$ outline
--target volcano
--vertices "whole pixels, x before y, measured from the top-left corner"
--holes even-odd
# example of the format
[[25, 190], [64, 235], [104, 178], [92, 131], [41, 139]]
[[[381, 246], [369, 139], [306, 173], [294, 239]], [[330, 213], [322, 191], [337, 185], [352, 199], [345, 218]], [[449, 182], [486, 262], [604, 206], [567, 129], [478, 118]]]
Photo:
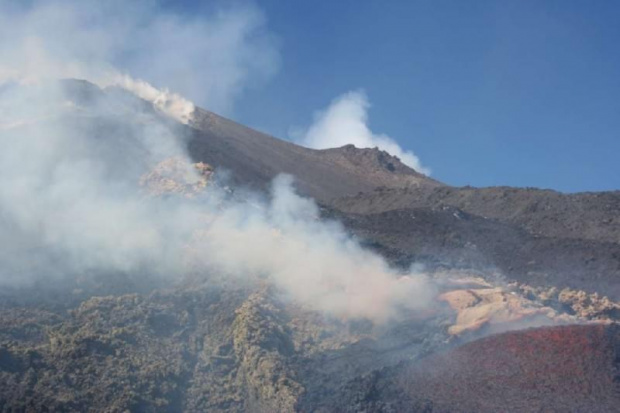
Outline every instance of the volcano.
[[[53, 187], [45, 200], [79, 212], [84, 200], [106, 201], [107, 209], [75, 229], [83, 241], [92, 241], [91, 233], [112, 231], [96, 254], [80, 255], [84, 246], [62, 231], [72, 223], [46, 204], [44, 218], [22, 230], [20, 221], [2, 209], [0, 223], [6, 231], [5, 272], [21, 279], [34, 272], [33, 282], [9, 285], [0, 294], [0, 411], [204, 411], [221, 412], [364, 411], [369, 412], [614, 411], [620, 404], [619, 372], [620, 266], [620, 192], [566, 194], [544, 189], [498, 187], [488, 188], [454, 187], [415, 171], [384, 150], [348, 146], [317, 151], [272, 137], [198, 107], [183, 123], [152, 103], [118, 87], [101, 88], [83, 80], [66, 80], [52, 87], [61, 91], [43, 105], [47, 113], [0, 124], [2, 140], [17, 146], [23, 136], [45, 137], [53, 130], [57, 139], [72, 131], [70, 154], [90, 160], [75, 164], [64, 152], [46, 166], [25, 158], [6, 167], [9, 172], [24, 167], [24, 173], [48, 166], [54, 172], [34, 182], [14, 173], [19, 185], [9, 195], [23, 195], [32, 186], [35, 194]], [[396, 280], [396, 288], [376, 288], [370, 296], [398, 298], [397, 309], [379, 320], [322, 312], [294, 298], [304, 296], [340, 309], [341, 301], [310, 292], [312, 283], [290, 286], [284, 276], [275, 284], [265, 264], [241, 281], [216, 268], [196, 266], [172, 283], [156, 259], [170, 255], [192, 265], [209, 255], [190, 242], [179, 250], [160, 247], [186, 230], [193, 241], [208, 242], [212, 233], [200, 231], [228, 204], [248, 206], [235, 223], [235, 235], [256, 227], [258, 213], [280, 174], [292, 175], [295, 189], [305, 198], [290, 198], [302, 207], [285, 217], [315, 235], [335, 234], [343, 253], [374, 254], [361, 269], [387, 267]], [[289, 232], [270, 227], [244, 251], [262, 265], [266, 246], [281, 246], [270, 265], [280, 265], [289, 246], [299, 241]], [[402, 293], [419, 271], [431, 285], [425, 305]], [[180, 199], [199, 202], [211, 191], [219, 194], [203, 216], [190, 208], [168, 209]], [[134, 248], [112, 257], [122, 264], [99, 272], [88, 266], [119, 246]], [[111, 209], [114, 219], [127, 204], [138, 211], [128, 220], [111, 221], [113, 225], [97, 225]], [[103, 189], [82, 184], [71, 179], [80, 173], [106, 183]], [[148, 226], [167, 222], [171, 209], [183, 228], [162, 225], [160, 233]], [[332, 291], [357, 297], [355, 289], [326, 280]], [[166, 157], [170, 136], [182, 147], [183, 156]], [[153, 246], [137, 264], [124, 254]], [[112, 238], [135, 224], [141, 236]], [[235, 270], [247, 268], [241, 257], [231, 253]], [[28, 217], [35, 205], [23, 204], [18, 218]], [[81, 264], [58, 276], [65, 260]], [[309, 243], [301, 249], [309, 256], [322, 245]], [[156, 216], [143, 228], [141, 210]], [[79, 196], [65, 201], [62, 196], [77, 187]], [[26, 145], [25, 152], [35, 157], [40, 148]], [[23, 86], [15, 85], [0, 93], [18, 93]], [[342, 276], [348, 280], [362, 279], [362, 272]], [[282, 284], [290, 288], [299, 295], [282, 294]], [[79, 253], [66, 254], [57, 244]], [[317, 278], [326, 270], [317, 263]]]

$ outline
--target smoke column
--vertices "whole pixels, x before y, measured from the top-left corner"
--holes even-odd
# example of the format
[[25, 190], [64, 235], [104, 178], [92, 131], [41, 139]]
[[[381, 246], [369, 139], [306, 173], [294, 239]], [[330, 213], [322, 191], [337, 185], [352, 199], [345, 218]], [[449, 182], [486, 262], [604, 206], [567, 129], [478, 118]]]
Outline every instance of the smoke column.
[[[11, 8], [3, 3], [0, 50], [7, 53], [1, 68], [0, 113], [0, 284], [3, 288], [87, 277], [122, 274], [137, 282], [153, 277], [174, 282], [197, 273], [211, 284], [230, 278], [250, 283], [269, 281], [284, 297], [329, 315], [344, 318], [367, 318], [379, 322], [395, 317], [401, 311], [425, 308], [434, 294], [434, 288], [424, 275], [413, 272], [403, 274], [391, 269], [381, 257], [361, 248], [338, 223], [321, 221], [315, 203], [294, 193], [290, 176], [275, 179], [270, 195], [252, 194], [237, 188], [233, 197], [212, 180], [202, 192], [190, 198], [179, 193], [156, 197], [140, 184], [144, 175], [173, 157], [185, 165], [183, 180], [194, 183], [204, 178], [192, 165], [184, 145], [191, 127], [194, 104], [176, 92], [158, 89], [149, 83], [124, 74], [114, 64], [121, 52], [151, 43], [124, 44], [118, 37], [144, 33], [132, 33], [138, 20], [149, 34], [174, 33], [182, 39], [203, 31], [216, 43], [198, 53], [226, 50], [212, 65], [226, 72], [232, 52], [235, 67], [254, 68], [261, 78], [268, 63], [246, 63], [259, 50], [273, 51], [269, 42], [258, 44], [247, 35], [262, 24], [259, 11], [254, 8], [223, 12], [202, 23], [176, 16], [162, 15], [133, 3], [121, 17], [118, 3], [90, 10], [73, 2], [41, 2], [33, 9]], [[249, 81], [247, 70], [242, 77], [233, 76], [224, 94], [213, 101], [225, 106], [231, 103]], [[165, 47], [144, 61], [156, 66], [173, 51]], [[104, 88], [85, 81], [57, 81], [52, 79], [69, 75], [91, 78]], [[118, 32], [109, 20], [98, 20], [104, 12], [120, 16]], [[84, 20], [94, 22], [81, 39], [73, 35]], [[57, 36], [49, 31], [60, 22], [65, 22]], [[160, 79], [155, 75], [146, 70], [144, 78]], [[13, 29], [13, 44], [5, 40]], [[196, 88], [205, 86], [198, 80]]]

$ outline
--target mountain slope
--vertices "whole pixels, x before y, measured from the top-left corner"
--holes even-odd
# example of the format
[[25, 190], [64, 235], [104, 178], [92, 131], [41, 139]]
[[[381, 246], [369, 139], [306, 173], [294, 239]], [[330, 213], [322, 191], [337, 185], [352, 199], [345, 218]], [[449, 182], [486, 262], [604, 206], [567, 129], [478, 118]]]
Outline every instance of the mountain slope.
[[321, 150], [315, 150], [277, 139], [246, 127], [207, 111], [197, 108], [194, 121], [190, 124], [193, 128], [188, 146], [189, 152], [195, 161], [202, 161], [231, 172], [235, 182], [263, 190], [277, 174], [284, 173], [294, 175], [298, 188], [303, 194], [311, 196], [321, 202], [328, 202], [335, 198], [372, 190], [381, 186], [400, 188], [427, 186], [435, 187], [443, 185], [415, 171], [403, 164], [397, 158], [377, 149], [359, 149], [350, 145], [340, 148]]
[[513, 280], [530, 284], [575, 288], [607, 295], [616, 300], [620, 300], [620, 192], [565, 194], [547, 190], [500, 187], [489, 188], [453, 187], [444, 186], [406, 189], [384, 188], [334, 200], [331, 205], [352, 230], [381, 247], [391, 249], [411, 260], [417, 257], [428, 263], [442, 262], [448, 265], [462, 265], [468, 263], [475, 268], [496, 268]]
[[498, 271], [511, 280], [540, 287], [549, 286], [582, 290], [592, 293], [597, 292], [616, 300], [620, 300], [620, 245], [612, 242], [583, 239], [536, 236], [519, 226], [468, 213], [453, 207], [444, 206], [440, 208], [408, 208], [368, 214], [342, 213], [332, 209], [327, 215], [340, 221], [361, 239], [397, 264], [407, 267], [412, 262], [425, 264], [429, 270], [436, 268], [471, 268], [486, 271]]
[[555, 191], [530, 188], [495, 187], [483, 188], [465, 187], [461, 188], [444, 186], [440, 188], [414, 188], [404, 189], [382, 188], [372, 192], [341, 198], [333, 202], [333, 206], [343, 211], [364, 214], [378, 213], [396, 209], [451, 206], [476, 215], [497, 220], [504, 223], [521, 227], [534, 235], [561, 238], [571, 238], [620, 243], [620, 191], [591, 193], [564, 194]]

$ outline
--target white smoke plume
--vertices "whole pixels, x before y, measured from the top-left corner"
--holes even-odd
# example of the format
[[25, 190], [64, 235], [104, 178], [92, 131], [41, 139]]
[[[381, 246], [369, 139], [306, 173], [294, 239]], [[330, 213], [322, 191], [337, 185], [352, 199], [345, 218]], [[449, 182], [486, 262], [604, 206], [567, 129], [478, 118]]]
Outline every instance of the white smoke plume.
[[[162, 109], [171, 109], [175, 117], [185, 118], [189, 110], [179, 94], [223, 115], [232, 110], [234, 103], [246, 89], [257, 86], [275, 74], [279, 65], [279, 54], [276, 40], [266, 28], [266, 21], [260, 9], [250, 4], [222, 7], [191, 15], [173, 13], [156, 1], [43, 0], [31, 2], [16, 2], [9, 0], [0, 0], [0, 84], [10, 80], [28, 83], [51, 79], [68, 78], [86, 79], [101, 86], [119, 84], [139, 93], [142, 98], [151, 99]], [[133, 82], [131, 78], [144, 80]]]
[[[72, 82], [30, 86], [12, 86], [0, 92], [0, 108], [13, 108], [8, 112], [40, 120], [0, 130], [0, 230], [0, 243], [4, 255], [0, 261], [0, 284], [7, 286], [61, 278], [78, 274], [127, 274], [138, 278], [143, 274], [179, 280], [190, 274], [202, 274], [213, 281], [227, 277], [253, 282], [263, 279], [274, 284], [285, 296], [312, 309], [343, 318], [367, 318], [377, 321], [384, 321], [398, 314], [400, 309], [413, 310], [426, 307], [433, 296], [433, 288], [425, 276], [417, 273], [402, 274], [390, 268], [382, 258], [360, 247], [339, 224], [320, 221], [318, 207], [311, 201], [295, 194], [287, 177], [281, 177], [274, 182], [271, 196], [262, 202], [258, 196], [231, 197], [216, 185], [207, 186], [205, 196], [189, 199], [182, 196], [156, 197], [146, 195], [138, 184], [141, 176], [169, 157], [186, 157], [183, 144], [183, 129], [141, 104], [139, 100], [85, 83]], [[77, 95], [79, 99], [72, 105], [61, 104]]]
[[155, 107], [182, 123], [187, 124], [191, 121], [195, 108], [194, 104], [177, 93], [173, 93], [166, 89], [158, 89], [147, 82], [139, 79], [134, 79], [127, 75], [117, 75], [111, 81], [109, 86], [118, 86], [131, 92], [142, 99], [152, 103]]
[[327, 109], [316, 114], [313, 125], [296, 140], [301, 144], [314, 149], [322, 149], [340, 147], [348, 144], [352, 144], [360, 148], [371, 148], [376, 147], [400, 158], [403, 163], [423, 174], [430, 175], [431, 170], [421, 164], [420, 159], [411, 151], [404, 150], [396, 141], [384, 134], [375, 134], [368, 128], [368, 111], [370, 104], [365, 93], [361, 91], [352, 91], [344, 94], [333, 100]]
[[[162, 111], [185, 123], [194, 107], [178, 95], [159, 91], [147, 83], [123, 76], [125, 72], [177, 91], [206, 89], [208, 100], [227, 106], [248, 83], [250, 69], [265, 72], [273, 57], [254, 55], [260, 51], [274, 51], [270, 42], [257, 44], [254, 31], [263, 25], [259, 12], [252, 7], [218, 14], [213, 24], [153, 12], [154, 2], [128, 4], [113, 1], [102, 6], [93, 2], [35, 2], [35, 8], [1, 2], [0, 33], [1, 72], [5, 77], [0, 89], [0, 289], [86, 277], [123, 274], [137, 281], [150, 277], [174, 281], [198, 274], [213, 283], [230, 278], [250, 283], [266, 280], [290, 299], [332, 316], [384, 321], [404, 310], [424, 308], [435, 292], [423, 274], [402, 274], [390, 268], [382, 258], [360, 247], [338, 224], [321, 222], [316, 204], [295, 194], [287, 177], [274, 181], [272, 194], [266, 200], [258, 195], [232, 196], [216, 185], [208, 186], [205, 194], [191, 199], [175, 195], [160, 197], [148, 195], [140, 185], [140, 178], [170, 156], [190, 162], [185, 143], [187, 128], [163, 115]], [[208, 46], [196, 45], [196, 53], [204, 58], [212, 51], [218, 70], [204, 73], [204, 81], [193, 68], [184, 79], [189, 85], [171, 83], [176, 65], [185, 66], [184, 57], [197, 64], [189, 54], [202, 34]], [[116, 87], [102, 88], [84, 81], [52, 81], [58, 77], [90, 77], [102, 85], [119, 85], [154, 103], [154, 107]], [[160, 39], [170, 34], [176, 41]]]
[[343, 318], [365, 318], [377, 321], [384, 321], [398, 314], [399, 309], [418, 310], [429, 306], [433, 296], [433, 286], [423, 274], [415, 272], [401, 274], [390, 268], [381, 257], [366, 250], [348, 236], [344, 228], [334, 222], [326, 223], [320, 220], [318, 207], [313, 201], [299, 196], [292, 190], [292, 179], [288, 176], [280, 176], [274, 180], [271, 197], [268, 203], [252, 207], [245, 204], [236, 203], [228, 206], [218, 213], [198, 239], [196, 245], [206, 266], [211, 265], [226, 273], [241, 275], [254, 274], [264, 274], [294, 300], [315, 309]]
[[[92, 270], [135, 272], [146, 266], [151, 271], [165, 271], [175, 268], [173, 243], [165, 234], [177, 235], [189, 230], [189, 223], [175, 218], [163, 219], [159, 215], [181, 213], [180, 209], [165, 209], [140, 196], [138, 182], [139, 176], [167, 157], [185, 153], [178, 131], [155, 111], [149, 110], [136, 98], [104, 92], [94, 85], [83, 82], [49, 83], [32, 86], [10, 86], [0, 93], [0, 124], [11, 123], [11, 119], [31, 119], [27, 123], [12, 122], [13, 126], [0, 129], [0, 141], [4, 149], [0, 154], [0, 222], [3, 254], [0, 281], [11, 284], [26, 284], [36, 279]], [[150, 264], [153, 255], [163, 257], [156, 267]]]

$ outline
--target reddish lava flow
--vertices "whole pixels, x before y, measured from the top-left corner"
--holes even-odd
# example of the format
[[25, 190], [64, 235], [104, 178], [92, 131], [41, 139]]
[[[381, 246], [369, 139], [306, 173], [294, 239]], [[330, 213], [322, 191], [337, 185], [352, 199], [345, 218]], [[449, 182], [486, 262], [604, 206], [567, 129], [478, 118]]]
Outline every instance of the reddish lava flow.
[[620, 327], [616, 325], [572, 325], [517, 331], [489, 337], [466, 344], [451, 351], [430, 357], [401, 372], [397, 380], [398, 387], [417, 405], [433, 412], [605, 412], [620, 411]]

